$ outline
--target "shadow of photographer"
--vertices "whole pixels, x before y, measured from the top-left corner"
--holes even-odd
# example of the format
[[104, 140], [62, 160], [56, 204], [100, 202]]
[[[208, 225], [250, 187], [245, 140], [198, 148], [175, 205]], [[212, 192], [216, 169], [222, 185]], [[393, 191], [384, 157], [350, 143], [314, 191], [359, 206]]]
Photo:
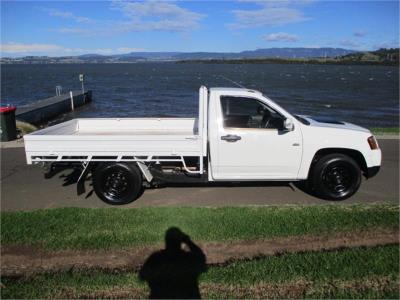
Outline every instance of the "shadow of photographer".
[[149, 298], [154, 299], [197, 299], [201, 298], [198, 283], [198, 279], [201, 274], [207, 270], [206, 265], [206, 257], [200, 247], [193, 242], [188, 235], [184, 234], [179, 228], [171, 227], [165, 232], [165, 249], [152, 253], [145, 262], [139, 273], [139, 279], [147, 282], [150, 289], [150, 293]]

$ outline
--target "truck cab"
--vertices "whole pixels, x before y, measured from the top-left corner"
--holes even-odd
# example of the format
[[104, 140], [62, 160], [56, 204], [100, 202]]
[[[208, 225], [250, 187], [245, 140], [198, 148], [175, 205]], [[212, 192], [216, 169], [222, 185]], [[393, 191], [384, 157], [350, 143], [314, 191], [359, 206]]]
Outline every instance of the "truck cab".
[[367, 179], [373, 176], [380, 170], [381, 154], [378, 143], [369, 130], [346, 122], [309, 116], [293, 115], [260, 92], [244, 88], [207, 88], [202, 86], [199, 91], [199, 114], [197, 118], [137, 118], [115, 119], [77, 119], [56, 125], [25, 136], [25, 146], [28, 163], [50, 164], [50, 173], [55, 171], [61, 166], [71, 165], [83, 169], [79, 180], [84, 181], [87, 174], [92, 172], [93, 184], [96, 194], [104, 201], [111, 204], [126, 204], [138, 198], [145, 186], [171, 182], [290, 181], [303, 181], [311, 193], [323, 199], [342, 200], [349, 198], [358, 190], [363, 174]]
[[210, 90], [209, 113], [209, 138], [211, 162], [210, 180], [297, 180], [303, 152], [303, 141], [301, 126], [295, 125], [295, 118], [282, 108], [256, 91], [236, 88], [214, 88]]

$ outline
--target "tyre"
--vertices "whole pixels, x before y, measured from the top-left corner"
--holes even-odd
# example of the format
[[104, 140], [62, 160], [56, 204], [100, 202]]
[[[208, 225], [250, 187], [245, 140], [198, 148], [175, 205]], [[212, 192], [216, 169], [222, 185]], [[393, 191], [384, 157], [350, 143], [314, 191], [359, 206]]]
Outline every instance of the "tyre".
[[357, 192], [361, 183], [361, 171], [359, 166], [356, 161], [347, 155], [339, 154], [329, 154], [319, 159], [313, 168], [311, 181], [314, 194], [322, 199], [339, 201], [347, 199]]
[[96, 167], [93, 174], [93, 185], [95, 193], [100, 199], [109, 204], [116, 205], [120, 205], [129, 203], [139, 198], [143, 191], [142, 181], [142, 177], [139, 169], [134, 164], [114, 163], [105, 163]]

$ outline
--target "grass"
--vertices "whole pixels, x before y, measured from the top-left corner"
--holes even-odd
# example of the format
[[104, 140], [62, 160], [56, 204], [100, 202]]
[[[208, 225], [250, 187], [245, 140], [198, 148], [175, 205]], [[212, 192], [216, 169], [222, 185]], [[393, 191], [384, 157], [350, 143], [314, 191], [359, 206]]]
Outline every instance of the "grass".
[[64, 208], [23, 212], [1, 212], [1, 245], [38, 245], [46, 249], [117, 249], [135, 246], [163, 243], [165, 231], [170, 227], [174, 226], [178, 227], [195, 241], [218, 241], [262, 239], [283, 236], [290, 236], [310, 234], [326, 234], [359, 230], [382, 228], [395, 229], [399, 227], [399, 207], [388, 205], [358, 206], [328, 205], [303, 207], [299, 206], [285, 207], [235, 207], [213, 208], [177, 207], [151, 207], [135, 209], [118, 209], [110, 208], [100, 209], [78, 208]]
[[372, 128], [370, 129], [373, 134], [378, 135], [399, 135], [400, 131], [400, 128], [398, 127], [384, 127], [382, 128]]
[[21, 121], [17, 120], [16, 122], [16, 126], [18, 130], [19, 130], [22, 135], [28, 134], [37, 130], [38, 128], [35, 126], [31, 124]]
[[[227, 266], [213, 266], [200, 276], [200, 288], [203, 298], [294, 298], [398, 298], [399, 294], [398, 286], [399, 274], [399, 249], [397, 245], [368, 248], [357, 248], [332, 251], [289, 254], [261, 258], [250, 261], [235, 262]], [[146, 284], [140, 281], [136, 272], [113, 274], [100, 271], [90, 273], [80, 272], [67, 272], [56, 274], [44, 274], [33, 278], [19, 280], [7, 279], [1, 280], [6, 288], [1, 289], [2, 298], [108, 298], [112, 296], [125, 298], [136, 297], [148, 297], [148, 289]]]
[[[394, 229], [399, 227], [399, 207], [392, 205], [347, 206], [343, 205], [327, 205], [321, 206], [253, 207], [196, 208], [192, 207], [151, 207], [135, 209], [114, 209], [65, 208], [24, 212], [1, 212], [1, 245], [39, 245], [47, 249], [110, 249], [162, 243], [166, 229], [172, 226], [178, 227], [196, 242], [201, 241], [245, 240], [309, 234], [327, 234], [374, 229]], [[246, 261], [235, 261], [219, 266], [210, 266], [200, 275], [199, 282], [200, 291], [203, 298], [399, 298], [399, 245], [388, 245], [369, 248], [351, 248], [332, 251], [289, 253], [273, 256], [261, 257]], [[21, 279], [2, 278], [1, 298], [147, 298], [150, 292], [147, 284], [139, 279], [138, 272], [80, 271], [69, 270], [54, 274], [43, 274]], [[174, 265], [168, 267], [173, 277], [175, 282], [183, 282], [193, 268], [192, 264], [179, 267]], [[152, 269], [153, 274], [158, 274], [156, 269]]]

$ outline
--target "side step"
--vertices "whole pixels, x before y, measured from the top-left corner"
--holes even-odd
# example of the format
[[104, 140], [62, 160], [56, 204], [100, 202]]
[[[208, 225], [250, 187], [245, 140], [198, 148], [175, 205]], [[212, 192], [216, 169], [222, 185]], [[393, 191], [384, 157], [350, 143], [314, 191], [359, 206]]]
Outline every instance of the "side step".
[[208, 182], [208, 176], [206, 172], [202, 174], [190, 174], [182, 172], [178, 173], [174, 173], [168, 174], [159, 169], [155, 168], [151, 168], [150, 171], [154, 178], [153, 181], [154, 183], [167, 184], [191, 183], [204, 183]]

